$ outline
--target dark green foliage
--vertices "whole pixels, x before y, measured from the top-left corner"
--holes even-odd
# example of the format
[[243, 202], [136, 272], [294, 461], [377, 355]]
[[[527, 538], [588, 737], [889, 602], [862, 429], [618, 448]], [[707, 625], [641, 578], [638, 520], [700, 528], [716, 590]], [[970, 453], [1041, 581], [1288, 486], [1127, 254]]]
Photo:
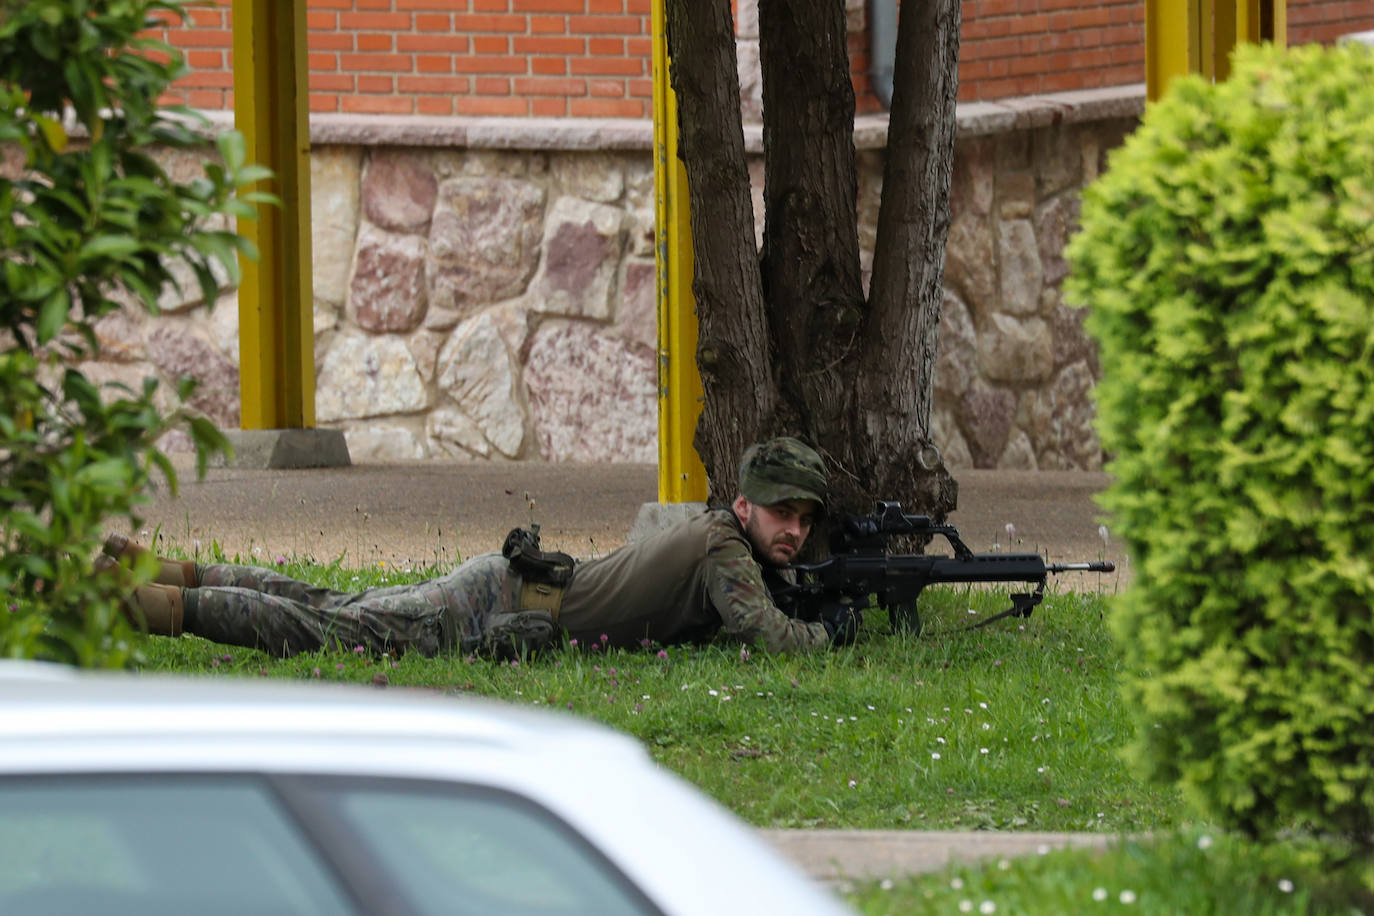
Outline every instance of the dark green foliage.
[[1088, 326], [1100, 343], [1104, 378], [1097, 391], [1100, 433], [1116, 480], [1103, 498], [1136, 563], [1135, 582], [1115, 606], [1116, 631], [1134, 676], [1124, 688], [1141, 717], [1137, 751], [1155, 777], [1178, 782], [1217, 819], [1260, 836], [1302, 825], [1341, 838], [1362, 857], [1374, 842], [1374, 360], [1374, 52], [1352, 48], [1242, 49], [1229, 82], [1213, 86], [1193, 77], [1176, 82], [1085, 195], [1081, 232], [1070, 244], [1069, 298], [1093, 309]]
[[190, 267], [208, 304], [218, 293], [213, 263], [233, 278], [243, 241], [224, 227], [232, 217], [251, 218], [254, 213], [238, 189], [265, 176], [265, 170], [244, 166], [241, 136], [225, 135], [203, 177], [182, 185], [172, 181], [150, 152], [156, 147], [216, 152], [184, 111], [174, 118], [157, 101], [184, 68], [172, 49], [140, 37], [159, 16], [179, 16], [178, 4], [140, 0], [0, 0], [0, 252], [0, 591], [8, 596], [8, 608], [0, 614], [0, 656], [48, 657], [87, 665], [120, 665], [129, 659], [116, 602], [126, 585], [92, 575], [91, 562], [107, 519], [132, 516], [153, 474], [160, 471], [175, 486], [175, 473], [154, 442], [173, 426], [188, 425], [202, 464], [225, 441], [209, 422], [158, 410], [153, 381], [136, 391], [98, 388], [71, 365], [97, 352], [94, 321], [119, 308], [157, 309], [157, 296], [172, 279], [170, 265], [178, 259]]

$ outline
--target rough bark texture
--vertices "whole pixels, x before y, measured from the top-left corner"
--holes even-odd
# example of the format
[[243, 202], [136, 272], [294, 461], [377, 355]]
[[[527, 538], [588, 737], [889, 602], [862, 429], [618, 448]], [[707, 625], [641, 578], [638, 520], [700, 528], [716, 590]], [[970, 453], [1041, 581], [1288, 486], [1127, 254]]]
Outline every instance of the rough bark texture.
[[741, 445], [754, 440], [773, 412], [777, 401], [753, 229], [753, 211], [741, 120], [733, 22], [729, 0], [669, 0], [665, 8], [671, 82], [679, 107], [679, 152], [687, 171], [695, 262], [693, 288], [697, 309], [699, 339], [697, 357], [705, 398], [703, 415], [694, 443], [709, 473], [713, 502], [732, 497]]
[[855, 380], [862, 407], [854, 428], [862, 440], [891, 446], [889, 462], [871, 465], [873, 476], [866, 484], [911, 493], [914, 504], [939, 517], [956, 508], [957, 486], [939, 460], [928, 435], [943, 290], [944, 257], [950, 217], [949, 203], [956, 124], [957, 77], [961, 8], [959, 0], [930, 0], [903, 5], [899, 21], [887, 153], [870, 292], [870, 319], [865, 328], [864, 350], [874, 364], [892, 369], [886, 373], [864, 373]]
[[668, 0], [669, 46], [682, 126], [681, 154], [686, 162], [696, 251], [695, 280], [701, 336], [698, 355], [705, 391], [705, 408], [696, 443], [710, 474], [713, 501], [733, 496], [736, 457], [747, 442], [777, 434], [796, 434], [818, 446], [831, 470], [835, 506], [848, 511], [871, 511], [874, 498], [900, 499], [911, 510], [942, 516], [955, 507], [956, 487], [931, 447], [928, 435], [953, 153], [959, 12], [958, 0], [906, 4], [899, 29], [895, 92], [871, 302], [864, 301], [856, 224], [856, 159], [853, 144], [854, 97], [847, 54], [844, 4], [835, 0], [759, 0], [765, 153], [765, 236], [761, 258], [754, 252], [730, 10], [727, 0]]

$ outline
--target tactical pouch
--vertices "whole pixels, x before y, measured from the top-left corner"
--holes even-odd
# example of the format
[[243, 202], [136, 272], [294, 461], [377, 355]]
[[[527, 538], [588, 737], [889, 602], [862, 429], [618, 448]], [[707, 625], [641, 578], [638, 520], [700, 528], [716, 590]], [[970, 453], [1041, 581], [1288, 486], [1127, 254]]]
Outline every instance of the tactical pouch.
[[568, 554], [560, 552], [545, 552], [541, 550], [537, 524], [530, 529], [511, 529], [501, 551], [521, 580], [519, 600], [520, 611], [546, 611], [556, 622], [561, 605], [564, 590], [571, 579], [575, 561]]
[[545, 552], [540, 549], [538, 526], [534, 525], [531, 529], [514, 529], [508, 534], [501, 552], [524, 581], [556, 586], [566, 586], [571, 579], [575, 561], [568, 554], [560, 552]]

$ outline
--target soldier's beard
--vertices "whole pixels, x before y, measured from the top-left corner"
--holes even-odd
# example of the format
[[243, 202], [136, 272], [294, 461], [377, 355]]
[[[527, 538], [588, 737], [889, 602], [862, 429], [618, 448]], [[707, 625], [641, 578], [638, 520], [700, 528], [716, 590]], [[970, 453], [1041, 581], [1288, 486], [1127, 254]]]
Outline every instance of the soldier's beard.
[[801, 544], [791, 535], [785, 532], [778, 532], [770, 541], [761, 529], [757, 515], [751, 515], [745, 524], [745, 531], [749, 538], [755, 554], [773, 566], [784, 566], [792, 562], [801, 548]]

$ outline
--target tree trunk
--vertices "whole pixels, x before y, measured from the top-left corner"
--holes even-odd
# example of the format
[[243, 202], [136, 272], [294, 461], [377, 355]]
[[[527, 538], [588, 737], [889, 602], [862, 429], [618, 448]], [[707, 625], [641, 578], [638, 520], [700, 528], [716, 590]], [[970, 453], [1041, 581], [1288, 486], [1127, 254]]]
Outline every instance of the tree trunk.
[[686, 165], [694, 255], [693, 291], [698, 321], [697, 359], [706, 403], [693, 442], [708, 471], [712, 503], [733, 499], [739, 454], [767, 425], [777, 402], [754, 237], [752, 200], [739, 109], [739, 92], [733, 20], [729, 0], [666, 0], [665, 21], [670, 60], [670, 78], [679, 108], [679, 155]]
[[950, 218], [949, 202], [955, 141], [959, 36], [961, 24], [961, 0], [925, 0], [902, 5], [899, 21], [886, 157], [870, 291], [871, 320], [865, 329], [865, 349], [875, 365], [892, 367], [892, 372], [860, 374], [856, 386], [864, 407], [860, 425], [875, 441], [893, 446], [890, 462], [872, 466], [880, 470], [870, 484], [912, 494], [911, 499], [923, 511], [940, 517], [957, 506], [957, 486], [940, 460], [929, 437], [933, 379], [943, 298], [944, 261]]
[[668, 0], [669, 47], [683, 133], [680, 153], [686, 162], [696, 258], [694, 283], [701, 334], [698, 356], [706, 404], [695, 442], [709, 472], [713, 502], [733, 497], [738, 454], [749, 442], [776, 434], [796, 434], [819, 448], [831, 473], [833, 505], [845, 511], [871, 511], [875, 498], [898, 499], [909, 509], [942, 517], [954, 507], [957, 490], [929, 440], [930, 403], [940, 309], [953, 147], [959, 12], [958, 0], [905, 3], [898, 38], [896, 82], [871, 302], [863, 294], [856, 221], [857, 173], [853, 137], [854, 97], [847, 54], [844, 6], [840, 0], [760, 0], [759, 14], [764, 96], [765, 228], [762, 257], [754, 251], [752, 212], [740, 121], [734, 35], [727, 0]]

